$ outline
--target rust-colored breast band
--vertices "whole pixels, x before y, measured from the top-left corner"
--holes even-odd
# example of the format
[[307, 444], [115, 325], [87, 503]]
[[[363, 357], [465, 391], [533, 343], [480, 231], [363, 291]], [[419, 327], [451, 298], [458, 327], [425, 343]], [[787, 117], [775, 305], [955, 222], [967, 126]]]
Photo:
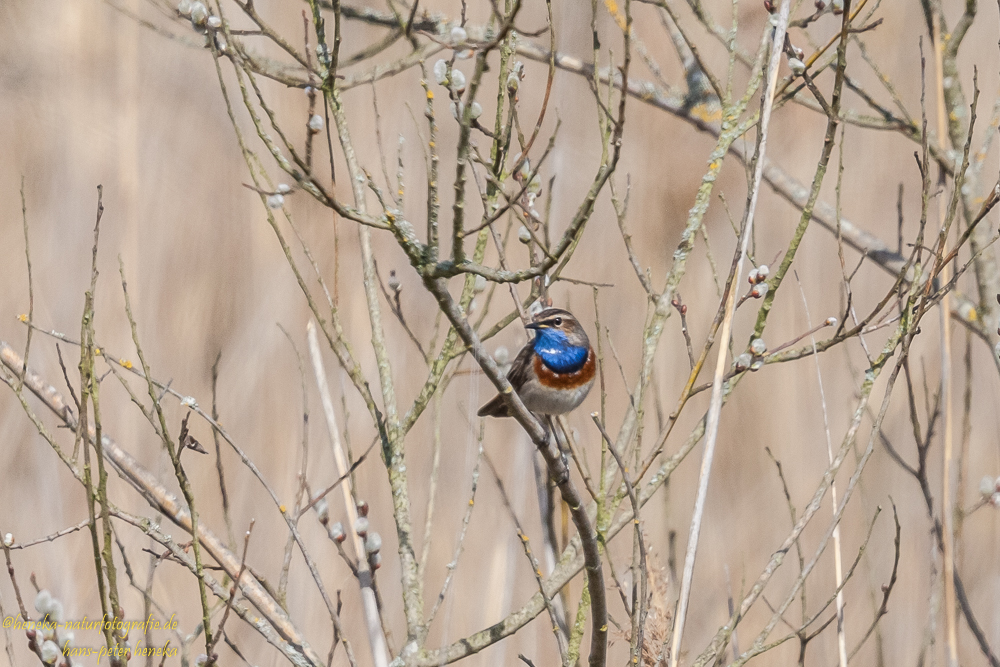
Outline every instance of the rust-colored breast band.
[[533, 362], [535, 372], [540, 384], [546, 388], [571, 390], [585, 385], [592, 381], [596, 372], [596, 361], [593, 349], [591, 349], [585, 363], [579, 370], [569, 373], [556, 373], [546, 366], [538, 355], [534, 355]]

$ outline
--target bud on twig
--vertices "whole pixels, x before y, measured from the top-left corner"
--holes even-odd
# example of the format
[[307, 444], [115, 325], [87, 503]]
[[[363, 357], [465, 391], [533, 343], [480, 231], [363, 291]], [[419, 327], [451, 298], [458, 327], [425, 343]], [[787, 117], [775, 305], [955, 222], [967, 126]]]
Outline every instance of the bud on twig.
[[452, 46], [457, 46], [465, 43], [468, 39], [467, 32], [460, 26], [456, 26], [451, 29], [450, 36], [450, 41]]
[[752, 356], [748, 353], [744, 352], [738, 356], [734, 363], [734, 368], [737, 372], [741, 372], [747, 370], [751, 366], [752, 362]]
[[506, 82], [506, 86], [509, 94], [513, 94], [517, 92], [520, 83], [524, 76], [524, 66], [522, 62], [518, 61], [511, 70]]
[[436, 82], [440, 85], [445, 85], [448, 81], [448, 73], [449, 67], [447, 61], [440, 59], [434, 64], [433, 71]]
[[769, 274], [769, 270], [768, 266], [763, 264], [751, 270], [748, 275], [748, 282], [752, 285], [763, 283], [767, 278]]
[[40, 651], [42, 661], [47, 664], [52, 665], [60, 658], [62, 653], [57, 644], [50, 640], [46, 640], [42, 645]]
[[321, 524], [325, 526], [329, 523], [329, 504], [325, 498], [322, 498], [316, 502], [314, 506]]
[[34, 602], [34, 606], [37, 611], [44, 616], [50, 612], [52, 603], [52, 597], [50, 592], [46, 589], [42, 589], [37, 594]]
[[191, 4], [190, 18], [193, 24], [197, 26], [204, 24], [207, 20], [209, 15], [206, 6], [201, 1], [196, 1]]
[[457, 69], [452, 69], [450, 78], [452, 90], [459, 94], [463, 93], [466, 89], [466, 78], [463, 72]]
[[329, 531], [332, 538], [338, 543], [343, 543], [346, 538], [346, 534], [343, 526], [341, 522], [336, 522], [331, 526]]

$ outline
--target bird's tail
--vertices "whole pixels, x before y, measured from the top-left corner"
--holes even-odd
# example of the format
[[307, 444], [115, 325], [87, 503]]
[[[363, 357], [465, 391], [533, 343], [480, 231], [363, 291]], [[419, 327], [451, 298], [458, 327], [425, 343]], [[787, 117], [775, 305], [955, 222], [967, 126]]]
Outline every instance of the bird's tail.
[[510, 417], [506, 404], [503, 400], [502, 396], [499, 394], [481, 407], [476, 414], [480, 417]]

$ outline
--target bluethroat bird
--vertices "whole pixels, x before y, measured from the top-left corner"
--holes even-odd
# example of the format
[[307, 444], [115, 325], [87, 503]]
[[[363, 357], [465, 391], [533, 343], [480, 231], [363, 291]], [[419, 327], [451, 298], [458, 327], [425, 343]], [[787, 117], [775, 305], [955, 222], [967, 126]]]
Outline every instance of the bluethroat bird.
[[[535, 337], [522, 348], [513, 362], [507, 378], [528, 410], [539, 415], [557, 415], [567, 413], [581, 404], [593, 385], [596, 372], [596, 359], [585, 330], [572, 314], [562, 309], [549, 308], [539, 312], [525, 328], [536, 331]], [[511, 415], [500, 394], [478, 409], [478, 416], [506, 417]]]

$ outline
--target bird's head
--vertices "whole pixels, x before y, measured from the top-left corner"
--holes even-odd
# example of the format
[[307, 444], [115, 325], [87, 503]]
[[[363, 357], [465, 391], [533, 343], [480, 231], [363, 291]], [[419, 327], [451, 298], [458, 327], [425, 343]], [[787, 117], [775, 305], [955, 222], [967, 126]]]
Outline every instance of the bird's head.
[[535, 345], [536, 349], [539, 344], [553, 344], [572, 347], [583, 348], [589, 347], [589, 340], [585, 331], [577, 319], [568, 311], [556, 308], [548, 308], [537, 313], [526, 328], [537, 331]]

